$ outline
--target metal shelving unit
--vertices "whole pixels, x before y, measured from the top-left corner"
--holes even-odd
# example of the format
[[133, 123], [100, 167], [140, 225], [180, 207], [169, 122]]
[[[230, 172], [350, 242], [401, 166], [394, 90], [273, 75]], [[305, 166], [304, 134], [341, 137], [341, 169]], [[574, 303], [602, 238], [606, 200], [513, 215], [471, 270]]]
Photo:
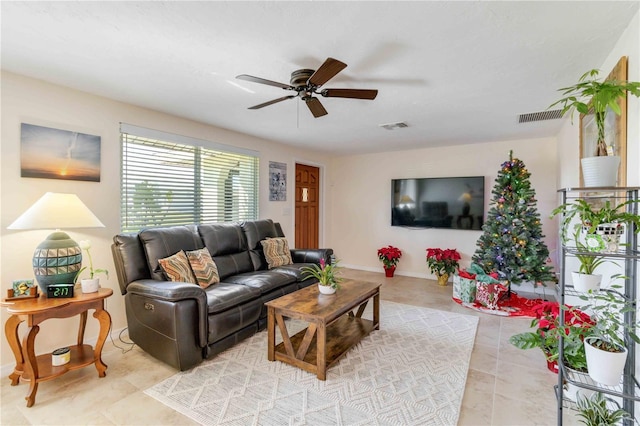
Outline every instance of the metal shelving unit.
[[[632, 416], [632, 420], [625, 421], [625, 425], [639, 424], [635, 414], [635, 403], [640, 401], [640, 384], [636, 377], [636, 343], [626, 335], [625, 339], [628, 355], [621, 383], [617, 386], [596, 385], [569, 377], [563, 363], [563, 355], [564, 343], [561, 336], [559, 340], [558, 383], [555, 388], [557, 399], [557, 425], [563, 425], [563, 409], [575, 409], [575, 404], [564, 396], [564, 383], [567, 382], [579, 387], [600, 392], [609, 398], [611, 408], [616, 408], [620, 406]], [[586, 255], [601, 256], [624, 263], [624, 273], [625, 277], [621, 295], [632, 302], [636, 306], [637, 300], [638, 264], [640, 260], [640, 252], [638, 248], [638, 237], [633, 228], [628, 226], [626, 230], [626, 247], [614, 253], [586, 252], [579, 251], [574, 247], [562, 245], [562, 254], [560, 262], [560, 274], [558, 288], [558, 300], [560, 305], [565, 305], [565, 296], [580, 296], [567, 281], [566, 264], [567, 258], [577, 255]], [[604, 200], [608, 199], [618, 203], [626, 201], [634, 201], [627, 206], [630, 213], [638, 214], [640, 187], [601, 187], [599, 188], [565, 188], [558, 191], [562, 196], [562, 204], [578, 199]], [[636, 324], [635, 308], [632, 312], [625, 313], [624, 320], [628, 325]], [[560, 327], [564, 327], [564, 316], [560, 314]]]

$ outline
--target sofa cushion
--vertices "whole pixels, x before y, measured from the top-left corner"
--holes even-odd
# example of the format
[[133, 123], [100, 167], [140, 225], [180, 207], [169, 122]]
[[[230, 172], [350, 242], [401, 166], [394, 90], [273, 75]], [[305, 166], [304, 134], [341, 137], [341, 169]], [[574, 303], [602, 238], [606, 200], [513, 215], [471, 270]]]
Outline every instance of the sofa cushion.
[[295, 282], [297, 280], [292, 275], [284, 274], [272, 271], [257, 271], [255, 272], [247, 273], [231, 276], [224, 281], [243, 285], [257, 289], [263, 294]]
[[245, 234], [240, 225], [233, 223], [224, 223], [222, 224], [204, 224], [198, 226], [198, 232], [202, 239], [204, 244], [208, 249], [212, 257], [213, 257], [249, 251]]
[[242, 222], [241, 226], [245, 234], [249, 251], [255, 270], [267, 270], [268, 265], [263, 252], [261, 241], [267, 238], [279, 237], [275, 224], [271, 219]]
[[205, 291], [207, 298], [208, 314], [218, 313], [243, 304], [250, 301], [260, 298], [261, 294], [258, 288], [231, 283], [222, 282], [212, 286], [208, 287]]
[[265, 258], [268, 264], [268, 270], [278, 266], [293, 264], [287, 240], [285, 238], [279, 237], [277, 238], [268, 238], [262, 241], [261, 242]]
[[220, 282], [217, 266], [211, 257], [207, 247], [199, 250], [185, 252], [192, 270], [197, 282], [201, 287], [206, 288], [212, 284]]
[[290, 275], [296, 279], [296, 281], [303, 281], [309, 278], [309, 276], [304, 274], [302, 270], [303, 267], [311, 267], [314, 263], [291, 263], [293, 264], [279, 266], [270, 270], [283, 274]]
[[203, 241], [198, 233], [196, 225], [186, 225], [182, 226], [175, 226], [164, 228], [151, 228], [140, 231], [139, 237], [143, 245], [149, 270], [151, 274], [151, 278], [157, 280], [165, 280], [164, 274], [159, 266], [158, 259], [162, 259], [171, 256], [181, 250], [190, 251], [200, 249], [204, 247]]
[[181, 250], [173, 255], [162, 259], [158, 259], [160, 267], [169, 279], [171, 281], [178, 282], [197, 283], [197, 281], [190, 266], [189, 261], [185, 252]]

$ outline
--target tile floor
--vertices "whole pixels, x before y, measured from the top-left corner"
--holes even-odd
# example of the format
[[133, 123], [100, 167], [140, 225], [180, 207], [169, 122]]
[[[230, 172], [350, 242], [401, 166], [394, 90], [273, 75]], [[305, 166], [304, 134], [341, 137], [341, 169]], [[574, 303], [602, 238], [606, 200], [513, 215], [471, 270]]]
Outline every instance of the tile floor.
[[[382, 282], [381, 299], [478, 316], [480, 319], [458, 425], [556, 425], [556, 406], [553, 387], [558, 377], [547, 370], [544, 358], [539, 350], [520, 350], [507, 343], [510, 335], [529, 329], [530, 319], [501, 317], [478, 313], [460, 306], [451, 300], [452, 286], [439, 287], [435, 281], [401, 276], [385, 279], [384, 274], [344, 269], [344, 277]], [[70, 372], [56, 379], [39, 384], [35, 406], [27, 408], [24, 401], [27, 385], [23, 383], [16, 387], [11, 387], [8, 377], [1, 377], [0, 425], [65, 425], [80, 424], [111, 425], [191, 425], [193, 421], [165, 406], [143, 393], [145, 389], [176, 373], [173, 369], [151, 357], [136, 347], [124, 354], [109, 341], [105, 346], [103, 358], [108, 367], [106, 378], [99, 379], [94, 368], [90, 367]], [[565, 415], [565, 424], [576, 424], [570, 412]], [[120, 345], [114, 332], [113, 339]]]

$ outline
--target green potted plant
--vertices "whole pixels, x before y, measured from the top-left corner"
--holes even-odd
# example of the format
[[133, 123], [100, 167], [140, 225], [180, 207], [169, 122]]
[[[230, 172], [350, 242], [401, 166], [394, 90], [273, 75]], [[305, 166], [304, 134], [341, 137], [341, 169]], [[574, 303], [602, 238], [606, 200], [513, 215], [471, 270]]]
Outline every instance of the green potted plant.
[[573, 220], [577, 217], [580, 221], [575, 226], [575, 230], [582, 228], [588, 235], [586, 245], [589, 251], [617, 251], [617, 242], [619, 237], [624, 231], [624, 225], [632, 227], [637, 234], [640, 230], [640, 216], [630, 212], [626, 211], [626, 206], [634, 202], [633, 200], [626, 201], [613, 206], [609, 200], [605, 201], [603, 205], [599, 208], [593, 204], [583, 199], [576, 199], [569, 203], [562, 204], [553, 210], [550, 217], [559, 214], [563, 215], [561, 223], [561, 236], [563, 241], [567, 242], [567, 233]]
[[607, 262], [604, 256], [587, 253], [589, 248], [579, 240], [579, 232], [577, 229], [574, 235], [574, 239], [577, 251], [574, 256], [580, 263], [579, 270], [571, 272], [573, 286], [576, 291], [585, 293], [590, 290], [595, 291], [599, 290], [602, 278], [602, 274], [595, 274], [596, 269], [601, 265]]
[[318, 281], [318, 285], [319, 291], [323, 294], [334, 294], [338, 288], [339, 290], [339, 283], [342, 279], [337, 276], [339, 273], [338, 260], [330, 264], [327, 264], [324, 259], [320, 259], [319, 265], [315, 264], [301, 268], [304, 278], [316, 278]]
[[596, 392], [590, 397], [578, 398], [576, 406], [577, 405], [579, 421], [588, 426], [597, 426], [618, 424], [625, 419], [631, 419], [631, 416], [624, 410], [619, 408], [615, 410], [611, 410], [606, 406], [607, 401], [601, 392]]
[[[640, 339], [635, 330], [640, 324], [629, 324], [624, 321], [624, 314], [635, 311], [635, 301], [629, 301], [616, 291], [621, 285], [612, 285], [609, 289], [596, 292], [590, 292], [586, 295], [579, 296], [583, 300], [589, 301], [587, 305], [582, 308], [594, 313], [595, 324], [592, 328], [589, 336], [584, 339], [585, 351], [589, 374], [594, 380], [605, 385], [614, 386], [619, 384], [627, 358], [627, 351], [625, 345], [624, 334], [628, 335], [630, 339], [640, 344]], [[614, 275], [613, 279], [626, 278], [620, 275]]]
[[[101, 273], [105, 274], [108, 280], [109, 275], [107, 269], [100, 268], [94, 269], [90, 250], [91, 246], [90, 241], [86, 240], [80, 240], [79, 245], [82, 249], [86, 251], [89, 261], [89, 279], [81, 279], [81, 287], [83, 293], [93, 293], [98, 291], [100, 287], [99, 278], [95, 277], [97, 275]], [[86, 266], [80, 269], [77, 273], [74, 280], [74, 284], [76, 284], [81, 275], [87, 268]]]
[[[593, 110], [598, 135], [594, 157], [582, 159], [583, 171], [594, 163], [611, 163], [610, 167], [612, 171], [606, 181], [599, 181], [589, 182], [585, 179], [585, 186], [615, 186], [618, 166], [620, 162], [620, 156], [609, 155], [605, 138], [605, 121], [607, 109], [611, 109], [615, 114], [620, 115], [621, 111], [619, 100], [627, 96], [627, 91], [636, 97], [640, 97], [640, 83], [621, 80], [610, 80], [598, 81], [599, 70], [593, 69], [582, 75], [576, 84], [559, 89], [563, 97], [559, 100], [551, 104], [549, 108], [559, 105], [562, 107], [561, 114], [563, 115], [570, 111], [573, 118], [573, 112], [577, 111], [582, 114], [587, 114]], [[596, 173], [595, 176], [605, 176], [601, 173]], [[590, 174], [584, 173], [585, 177]]]
[[[520, 349], [528, 349], [537, 348], [541, 349], [547, 361], [548, 369], [554, 372], [558, 372], [559, 347], [558, 343], [561, 333], [563, 337], [563, 363], [566, 367], [565, 371], [568, 378], [575, 382], [586, 383], [590, 382], [587, 372], [587, 365], [585, 349], [583, 342], [584, 338], [589, 335], [594, 323], [589, 315], [577, 308], [568, 306], [561, 306], [556, 302], [544, 302], [533, 307], [537, 317], [532, 321], [531, 326], [535, 330], [514, 335], [510, 337], [509, 342]], [[588, 390], [574, 386], [568, 381], [564, 384], [565, 394], [569, 399], [575, 401], [579, 391], [582, 395], [589, 394]], [[564, 316], [564, 327], [560, 328], [560, 311]]]
[[[577, 308], [568, 306], [560, 307], [558, 303], [549, 301], [538, 304], [532, 308], [536, 315], [530, 324], [534, 331], [516, 334], [510, 337], [509, 342], [520, 349], [527, 349], [538, 348], [543, 352], [551, 370], [557, 372], [557, 362], [559, 355], [558, 344], [560, 333], [564, 332], [564, 339], [563, 352], [565, 364], [577, 371], [586, 371], [587, 367], [583, 343], [583, 339], [589, 335], [594, 323], [589, 315]], [[562, 310], [564, 317], [564, 329], [560, 328], [560, 314]]]

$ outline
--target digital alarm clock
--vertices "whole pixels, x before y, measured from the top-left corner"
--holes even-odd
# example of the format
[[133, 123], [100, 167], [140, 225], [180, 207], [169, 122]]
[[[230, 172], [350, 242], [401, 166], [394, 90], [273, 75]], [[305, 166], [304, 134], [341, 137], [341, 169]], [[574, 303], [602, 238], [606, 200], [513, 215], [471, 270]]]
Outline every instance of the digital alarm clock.
[[70, 283], [71, 284], [50, 284], [47, 288], [47, 298], [70, 298], [74, 297], [74, 284]]

